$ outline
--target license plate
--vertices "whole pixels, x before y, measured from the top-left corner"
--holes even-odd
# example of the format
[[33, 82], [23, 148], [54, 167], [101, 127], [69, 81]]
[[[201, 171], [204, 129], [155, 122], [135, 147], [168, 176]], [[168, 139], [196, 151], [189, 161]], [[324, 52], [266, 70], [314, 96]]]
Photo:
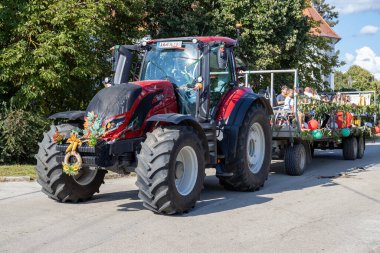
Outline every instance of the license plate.
[[182, 41], [170, 41], [168, 42], [158, 42], [157, 45], [159, 48], [178, 48], [182, 47]]

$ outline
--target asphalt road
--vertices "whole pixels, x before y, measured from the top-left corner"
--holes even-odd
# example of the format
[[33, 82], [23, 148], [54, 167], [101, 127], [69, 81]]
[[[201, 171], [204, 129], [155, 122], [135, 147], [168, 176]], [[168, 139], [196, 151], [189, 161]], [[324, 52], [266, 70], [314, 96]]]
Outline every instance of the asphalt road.
[[353, 161], [342, 161], [341, 151], [316, 152], [316, 157], [304, 175], [299, 177], [291, 177], [284, 174], [281, 163], [272, 164], [272, 173], [262, 191], [251, 193], [228, 192], [221, 188], [210, 170], [206, 179], [205, 189], [195, 209], [183, 216], [168, 216], [156, 215], [144, 209], [137, 197], [137, 191], [134, 184], [135, 178], [108, 180], [97, 195], [89, 202], [77, 204], [61, 204], [51, 200], [41, 193], [38, 183], [0, 183], [0, 252], [204, 252], [356, 252], [380, 252], [380, 143], [369, 143], [367, 147], [365, 159]]

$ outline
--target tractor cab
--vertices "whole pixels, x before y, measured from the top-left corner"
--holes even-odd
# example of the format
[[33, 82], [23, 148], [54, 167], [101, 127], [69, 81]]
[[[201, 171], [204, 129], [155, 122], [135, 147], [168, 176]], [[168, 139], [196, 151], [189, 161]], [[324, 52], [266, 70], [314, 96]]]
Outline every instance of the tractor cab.
[[140, 69], [139, 80], [143, 81], [166, 80], [172, 84], [178, 99], [179, 112], [182, 114], [188, 114], [208, 119], [215, 114], [215, 109], [223, 94], [237, 83], [235, 71], [235, 62], [233, 54], [233, 49], [236, 44], [235, 40], [224, 37], [186, 37], [182, 38], [165, 39], [145, 41], [138, 46], [120, 46], [115, 58], [117, 62], [115, 72], [114, 84], [119, 84], [126, 81], [130, 78], [132, 55], [130, 50], [138, 50], [143, 52], [143, 58]]

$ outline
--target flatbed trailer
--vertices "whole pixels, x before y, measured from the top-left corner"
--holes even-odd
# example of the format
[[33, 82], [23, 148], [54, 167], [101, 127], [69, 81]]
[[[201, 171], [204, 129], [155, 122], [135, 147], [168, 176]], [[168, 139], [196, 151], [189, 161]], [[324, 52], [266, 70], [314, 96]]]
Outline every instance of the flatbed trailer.
[[[274, 114], [271, 119], [272, 133], [272, 159], [284, 160], [285, 170], [288, 175], [296, 176], [304, 174], [307, 164], [311, 162], [315, 149], [325, 150], [342, 149], [343, 158], [347, 160], [363, 159], [365, 148], [365, 136], [361, 130], [351, 129], [349, 134], [345, 137], [341, 136], [341, 128], [336, 128], [335, 124], [329, 130], [332, 134], [328, 137], [324, 136], [317, 139], [310, 138], [310, 132], [304, 132], [309, 130], [302, 129], [300, 124], [298, 115], [299, 111], [299, 98], [296, 94], [294, 97], [294, 112], [290, 110], [284, 110], [281, 106], [273, 107], [274, 83], [274, 75], [279, 73], [283, 74], [286, 73], [294, 75], [294, 82], [293, 89], [298, 91], [298, 70], [293, 69], [289, 70], [279, 70], [249, 71], [243, 72], [245, 79], [245, 86], [249, 88], [249, 75], [261, 75], [270, 74], [271, 80], [269, 92], [266, 97], [270, 100]], [[330, 115], [331, 121], [335, 123], [335, 111]], [[376, 103], [376, 92], [374, 96]]]

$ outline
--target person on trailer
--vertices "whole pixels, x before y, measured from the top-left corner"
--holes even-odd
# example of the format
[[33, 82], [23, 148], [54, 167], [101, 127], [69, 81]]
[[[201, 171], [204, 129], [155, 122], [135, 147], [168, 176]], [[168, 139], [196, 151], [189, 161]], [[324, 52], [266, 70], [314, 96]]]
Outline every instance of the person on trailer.
[[277, 103], [280, 107], [280, 105], [284, 105], [287, 94], [289, 88], [285, 85], [281, 87], [281, 93], [277, 96], [276, 101], [277, 99]]
[[294, 90], [292, 89], [288, 89], [286, 99], [285, 97], [284, 105], [283, 109], [288, 110], [292, 110], [294, 105]]

